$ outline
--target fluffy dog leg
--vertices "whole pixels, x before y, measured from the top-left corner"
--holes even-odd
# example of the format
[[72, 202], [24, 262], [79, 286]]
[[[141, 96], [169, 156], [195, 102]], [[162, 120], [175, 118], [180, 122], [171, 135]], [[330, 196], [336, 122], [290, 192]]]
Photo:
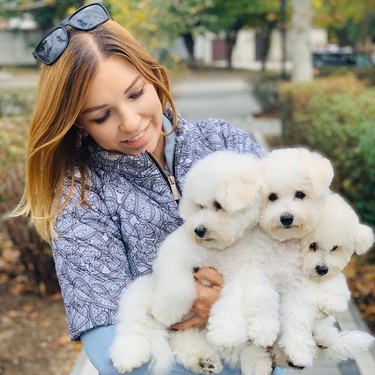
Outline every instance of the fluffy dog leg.
[[238, 282], [230, 282], [224, 285], [219, 298], [212, 307], [207, 327], [207, 339], [212, 344], [221, 352], [229, 352], [234, 348], [244, 343], [247, 339], [246, 322], [242, 314], [242, 292], [241, 287]]
[[302, 367], [311, 366], [317, 350], [315, 342], [313, 338], [314, 309], [306, 295], [306, 288], [302, 280], [295, 280], [298, 282], [289, 288], [290, 290], [282, 296], [281, 311], [281, 333], [279, 343], [292, 364], [297, 367]]
[[170, 334], [171, 338], [171, 343], [172, 349], [176, 357], [176, 361], [183, 365], [186, 368], [198, 374], [213, 374], [220, 373], [223, 369], [219, 355], [209, 343], [206, 338], [206, 330], [201, 330], [197, 328], [187, 330], [183, 331], [173, 332]]
[[110, 355], [115, 368], [121, 373], [129, 372], [150, 360], [151, 371], [156, 375], [161, 375], [168, 374], [173, 362], [173, 355], [168, 342], [168, 334], [165, 328], [151, 317], [150, 312], [150, 305], [153, 282], [152, 276], [144, 276], [138, 278], [130, 285], [121, 298], [115, 337], [114, 341], [110, 349]]
[[270, 356], [264, 348], [257, 347], [254, 345], [249, 345], [241, 351], [240, 355], [241, 371], [243, 375], [270, 375], [272, 372], [272, 360]]
[[279, 294], [269, 280], [262, 275], [262, 272], [253, 269], [245, 275], [243, 304], [243, 311], [247, 324], [248, 337], [255, 345], [265, 347], [272, 346], [276, 339], [280, 329], [279, 309], [280, 303], [280, 299]]

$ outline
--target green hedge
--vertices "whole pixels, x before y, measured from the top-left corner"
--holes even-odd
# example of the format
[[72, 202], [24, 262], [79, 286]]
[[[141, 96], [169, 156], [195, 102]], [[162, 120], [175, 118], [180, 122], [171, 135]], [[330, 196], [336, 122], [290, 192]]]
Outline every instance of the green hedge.
[[367, 86], [375, 87], [375, 66], [373, 67], [327, 67], [319, 69], [318, 77], [325, 77], [341, 75], [346, 74], [350, 74], [356, 77], [361, 80], [365, 81]]
[[367, 88], [363, 82], [351, 75], [318, 79], [310, 83], [296, 85], [290, 84], [281, 84], [279, 90], [279, 108], [283, 126], [283, 136], [286, 144], [307, 146], [311, 149], [319, 151], [331, 160], [334, 166], [335, 174], [333, 189], [342, 194], [351, 202], [363, 220], [375, 227], [375, 88]]

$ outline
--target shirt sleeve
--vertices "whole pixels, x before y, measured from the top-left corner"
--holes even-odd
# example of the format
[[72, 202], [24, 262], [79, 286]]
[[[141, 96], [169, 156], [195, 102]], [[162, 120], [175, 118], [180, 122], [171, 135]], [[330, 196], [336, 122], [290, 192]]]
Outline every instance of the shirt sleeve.
[[95, 327], [107, 325], [115, 323], [119, 298], [123, 289], [131, 279], [125, 245], [120, 233], [120, 225], [115, 220], [115, 215], [109, 212], [107, 206], [96, 193], [91, 191], [86, 193], [90, 205], [81, 205], [78, 201], [76, 192], [64, 210], [58, 217], [55, 223], [55, 232], [52, 244], [52, 251], [66, 311], [69, 334], [73, 340], [78, 340], [81, 334]]
[[265, 156], [266, 152], [252, 137], [249, 133], [241, 129], [237, 128], [224, 120], [215, 120], [215, 126], [219, 128], [218, 134], [223, 137], [224, 144], [226, 149], [242, 153], [250, 153], [254, 155], [258, 158], [262, 158]]

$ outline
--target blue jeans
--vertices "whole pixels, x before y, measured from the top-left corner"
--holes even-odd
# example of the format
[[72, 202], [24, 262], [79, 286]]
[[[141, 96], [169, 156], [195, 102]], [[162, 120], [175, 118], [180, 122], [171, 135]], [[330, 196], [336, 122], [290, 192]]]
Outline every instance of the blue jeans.
[[[96, 328], [84, 333], [81, 337], [82, 342], [86, 353], [91, 362], [98, 371], [100, 375], [121, 375], [114, 367], [109, 356], [109, 348], [113, 341], [115, 333], [115, 326], [113, 325]], [[193, 373], [182, 366], [178, 364], [174, 364], [169, 375], [195, 375]], [[127, 375], [148, 375], [148, 363], [126, 374]], [[223, 370], [220, 374], [223, 375], [241, 375], [241, 370], [233, 370], [225, 366]], [[285, 369], [276, 368], [272, 375], [285, 375]]]

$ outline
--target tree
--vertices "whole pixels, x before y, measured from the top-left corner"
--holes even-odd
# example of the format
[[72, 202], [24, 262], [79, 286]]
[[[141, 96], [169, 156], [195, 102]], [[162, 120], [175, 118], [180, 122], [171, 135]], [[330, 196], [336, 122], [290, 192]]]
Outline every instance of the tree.
[[67, 14], [84, 4], [85, 0], [39, 0], [21, 0], [5, 1], [3, 0], [0, 5], [2, 5], [0, 14], [4, 14], [7, 18], [21, 15], [26, 12], [32, 14], [35, 20], [42, 32], [45, 32], [61, 20], [66, 17]]
[[342, 46], [359, 46], [364, 48], [375, 35], [375, 0], [358, 0], [354, 1], [350, 0], [313, 0], [314, 14], [314, 24], [323, 27], [327, 29], [330, 41], [337, 43]]
[[292, 59], [293, 65], [291, 78], [293, 82], [301, 82], [313, 80], [312, 60], [310, 42], [310, 36], [312, 17], [312, 11], [311, 0], [292, 0], [293, 9], [292, 18], [292, 44], [293, 48], [292, 53]]
[[236, 42], [238, 33], [241, 29], [247, 26], [252, 27], [256, 27], [258, 30], [264, 45], [262, 56], [263, 62], [267, 58], [272, 30], [277, 26], [278, 18], [279, 0], [237, 0], [233, 3], [226, 0], [213, 0], [213, 6], [206, 11], [213, 16], [207, 25], [207, 29], [217, 33], [224, 32], [226, 41], [227, 51], [227, 60], [228, 68], [232, 68], [232, 52]]
[[205, 25], [209, 24], [212, 16], [208, 11], [213, 4], [213, 0], [170, 0], [170, 13], [175, 26], [174, 28], [177, 34], [183, 38], [185, 46], [188, 52], [190, 61], [190, 65], [195, 65], [195, 57], [194, 53], [195, 37], [205, 31]]

